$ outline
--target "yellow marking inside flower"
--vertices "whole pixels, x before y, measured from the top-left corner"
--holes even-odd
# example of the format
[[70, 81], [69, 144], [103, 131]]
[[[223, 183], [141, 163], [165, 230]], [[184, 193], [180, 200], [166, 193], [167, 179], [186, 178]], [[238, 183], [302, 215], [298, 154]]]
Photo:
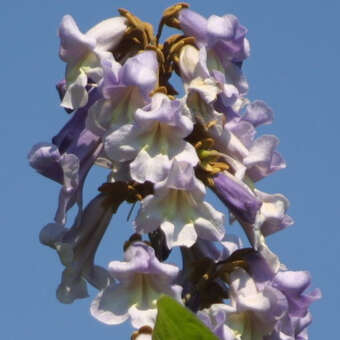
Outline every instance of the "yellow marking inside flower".
[[169, 221], [173, 221], [179, 218], [183, 220], [184, 225], [187, 224], [194, 224], [195, 219], [196, 215], [195, 212], [195, 208], [197, 204], [191, 194], [186, 192], [182, 190], [170, 189], [169, 193], [166, 198], [166, 203], [163, 205], [165, 208], [163, 212], [165, 219]]
[[[140, 93], [137, 87], [131, 87], [126, 90], [122, 98], [118, 102], [118, 103], [112, 111], [112, 115], [111, 124], [115, 124], [115, 123], [123, 121], [129, 123], [133, 121], [136, 110], [144, 105], [144, 103]], [[122, 118], [124, 114], [125, 119]]]
[[209, 49], [207, 55], [207, 65], [209, 70], [215, 70], [219, 71], [224, 74], [225, 73], [224, 68], [219, 57], [217, 55], [212, 49]]
[[136, 307], [143, 310], [152, 308], [156, 308], [157, 304], [157, 301], [161, 294], [161, 292], [157, 291], [153, 285], [151, 277], [148, 276], [153, 274], [147, 274], [139, 273], [134, 276], [133, 283], [134, 292], [131, 297], [131, 300]]
[[153, 126], [142, 138], [144, 142], [143, 150], [148, 151], [149, 153], [153, 151], [156, 154], [169, 155], [170, 144], [169, 137], [174, 131], [170, 131], [174, 128], [168, 126], [168, 125], [157, 122]]
[[207, 125], [206, 123], [206, 128], [207, 130], [216, 125], [218, 122], [217, 120], [212, 120], [214, 121], [210, 121]]
[[258, 337], [259, 335], [254, 331], [251, 313], [247, 312], [244, 312], [240, 313], [234, 313], [230, 315], [229, 314], [228, 321], [229, 326], [232, 330], [232, 331], [237, 338], [238, 339], [243, 339], [262, 340], [262, 337]]
[[68, 85], [76, 81], [80, 74], [87, 74], [91, 72], [95, 67], [99, 67], [99, 61], [97, 57], [94, 53], [89, 51], [85, 56], [79, 60], [77, 64], [76, 64], [71, 68], [67, 67], [66, 77], [66, 81]]

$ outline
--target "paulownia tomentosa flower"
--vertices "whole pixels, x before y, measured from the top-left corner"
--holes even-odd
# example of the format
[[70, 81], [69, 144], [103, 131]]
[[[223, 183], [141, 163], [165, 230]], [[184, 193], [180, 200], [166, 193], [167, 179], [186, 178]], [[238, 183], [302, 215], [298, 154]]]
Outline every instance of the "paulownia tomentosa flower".
[[[57, 297], [63, 304], [88, 297], [87, 282], [99, 290], [91, 305], [91, 313], [97, 320], [110, 325], [119, 324], [129, 319], [136, 330], [131, 339], [151, 339], [157, 316], [157, 301], [162, 294], [171, 296], [193, 311], [222, 340], [305, 340], [311, 319], [309, 305], [321, 297], [320, 290], [304, 293], [311, 281], [308, 272], [288, 270], [270, 248], [267, 237], [293, 224], [293, 220], [287, 213], [289, 202], [285, 195], [265, 193], [258, 188], [258, 181], [287, 166], [277, 149], [280, 140], [274, 135], [257, 136], [257, 126], [271, 124], [274, 116], [273, 111], [264, 101], [248, 99], [249, 86], [242, 67], [250, 53], [247, 30], [234, 15], [204, 17], [188, 8], [189, 4], [179, 3], [165, 10], [155, 35], [151, 25], [124, 9], [119, 10], [120, 16], [106, 19], [82, 34], [71, 15], [63, 16], [59, 30], [60, 43], [59, 56], [66, 64], [65, 78], [56, 84], [62, 106], [72, 117], [51, 141], [36, 144], [29, 154], [29, 164], [41, 174], [62, 185], [54, 221], [46, 225], [40, 233], [40, 242], [55, 249], [64, 267], [60, 284], [57, 289]], [[123, 245], [125, 261], [111, 261], [107, 269], [95, 264], [95, 254], [114, 215], [123, 201], [140, 207], [133, 222], [132, 237]], [[107, 168], [108, 175], [96, 196], [83, 208], [83, 190], [88, 172], [96, 165]], [[207, 188], [228, 208], [229, 223], [238, 222], [249, 240], [248, 248], [225, 227], [225, 215], [208, 202]], [[164, 262], [175, 247], [180, 248], [183, 263], [182, 268]], [[161, 40], [164, 25], [177, 29], [179, 33]], [[67, 213], [77, 202], [78, 212], [73, 222], [68, 227]], [[174, 73], [179, 77], [181, 88], [172, 84]]]

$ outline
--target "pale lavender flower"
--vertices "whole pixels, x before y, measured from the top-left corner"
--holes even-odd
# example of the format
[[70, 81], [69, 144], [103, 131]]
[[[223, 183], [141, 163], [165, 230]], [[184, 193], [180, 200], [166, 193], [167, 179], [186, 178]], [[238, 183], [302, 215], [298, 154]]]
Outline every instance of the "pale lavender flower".
[[130, 122], [134, 119], [134, 115], [137, 109], [143, 107], [150, 102], [150, 94], [157, 84], [158, 65], [156, 56], [153, 51], [146, 51], [130, 58], [122, 66], [114, 60], [106, 61], [103, 64], [104, 75], [103, 80], [99, 88], [103, 98], [97, 101], [90, 109], [87, 125], [90, 130], [99, 135], [103, 136], [112, 129]]
[[318, 288], [308, 293], [304, 292], [311, 285], [311, 277], [309, 273], [305, 271], [294, 271], [284, 270], [274, 273], [268, 265], [259, 254], [248, 254], [246, 259], [249, 266], [249, 271], [254, 279], [259, 290], [262, 290], [268, 287], [280, 292], [286, 298], [287, 308], [284, 317], [279, 320], [272, 334], [264, 338], [267, 340], [283, 340], [308, 339], [307, 332], [307, 328], [311, 321], [311, 315], [309, 311], [310, 304], [321, 298], [321, 292]]
[[143, 233], [148, 233], [153, 231], [160, 227], [165, 234], [168, 248], [179, 246], [191, 247], [196, 241], [198, 237], [204, 239], [215, 241], [221, 240], [225, 234], [224, 225], [224, 218], [223, 214], [217, 211], [208, 203], [203, 200], [206, 192], [203, 183], [195, 177], [193, 167], [188, 163], [174, 160], [168, 176], [165, 180], [154, 185], [154, 195], [147, 196], [141, 203], [141, 208], [135, 221], [136, 231]]
[[286, 212], [289, 206], [289, 201], [284, 195], [280, 194], [270, 194], [262, 192], [254, 188], [254, 192], [257, 198], [261, 200], [262, 204], [257, 218], [257, 223], [260, 223], [260, 227], [262, 232], [264, 236], [267, 236], [283, 229], [292, 225], [294, 222], [292, 218], [286, 214]]
[[163, 294], [167, 294], [181, 302], [181, 287], [173, 283], [177, 276], [179, 271], [176, 266], [159, 262], [155, 255], [154, 250], [142, 242], [134, 242], [129, 246], [125, 252], [125, 262], [110, 261], [108, 270], [113, 279], [118, 280], [118, 283], [114, 283], [102, 290], [92, 303], [91, 308], [91, 313], [95, 318], [104, 323], [112, 325], [121, 323], [130, 318], [133, 327], [138, 328], [145, 326], [154, 326], [157, 313], [156, 301]]
[[183, 140], [193, 130], [193, 125], [190, 119], [182, 114], [182, 110], [181, 103], [176, 100], [170, 100], [165, 94], [157, 93], [152, 96], [152, 102], [147, 106], [136, 111], [133, 123], [124, 125], [106, 136], [104, 148], [107, 156], [112, 160], [122, 162], [131, 160], [130, 173], [133, 180], [140, 182], [150, 181], [154, 183], [164, 180], [167, 176], [174, 159], [178, 161], [185, 161], [194, 166], [199, 162], [194, 146]]
[[244, 156], [242, 160], [244, 165], [247, 167], [247, 175], [251, 180], [256, 182], [274, 172], [286, 167], [286, 163], [282, 157], [276, 150], [279, 141], [277, 137], [272, 135], [265, 135], [255, 139], [256, 131], [257, 126], [271, 124], [273, 120], [273, 111], [264, 101], [257, 100], [245, 106], [245, 111], [243, 115], [233, 113], [230, 118], [227, 112], [227, 121], [225, 128], [227, 129], [241, 141], [249, 151]]
[[250, 242], [255, 250], [258, 251], [274, 273], [278, 272], [281, 266], [279, 259], [276, 254], [271, 251], [266, 242], [265, 237], [269, 235], [285, 228], [293, 224], [294, 223], [292, 218], [285, 213], [289, 205], [289, 202], [286, 197], [281, 194], [273, 194], [273, 195], [264, 193], [254, 188], [254, 194], [262, 203], [260, 208], [257, 212], [255, 221], [252, 223], [247, 222], [236, 215], [235, 216], [243, 228]]
[[[225, 73], [215, 69], [209, 70], [207, 63], [207, 50], [203, 47], [199, 50], [191, 45], [186, 45], [181, 50], [179, 61], [179, 65], [181, 76], [184, 82], [184, 87], [188, 97], [192, 97], [196, 96], [195, 101], [198, 101], [197, 106], [201, 100], [207, 105], [213, 106], [216, 101], [221, 101], [225, 107], [232, 106], [239, 98], [240, 94], [236, 86], [226, 78]], [[193, 100], [188, 98], [187, 101], [189, 102]]]
[[[213, 69], [211, 72], [208, 68], [206, 52], [204, 48], [199, 51], [191, 45], [186, 45], [181, 51], [179, 64], [182, 76], [184, 79], [184, 86], [187, 94], [183, 99], [187, 110], [190, 114], [193, 120], [204, 128], [208, 137], [214, 138], [216, 149], [227, 157], [230, 157], [235, 166], [238, 174], [244, 175], [247, 169], [244, 159], [252, 155], [249, 149], [250, 145], [245, 145], [241, 139], [232, 131], [226, 123], [226, 112], [231, 109], [234, 105], [239, 105], [238, 102], [242, 100], [240, 93], [233, 83], [226, 83], [226, 78], [223, 73], [218, 70]], [[251, 125], [247, 121], [246, 124]]]
[[245, 36], [247, 32], [247, 29], [239, 23], [238, 19], [233, 15], [229, 14], [222, 17], [213, 15], [206, 19], [197, 13], [188, 9], [182, 9], [179, 14], [180, 26], [186, 35], [195, 37], [198, 44], [214, 50], [215, 53], [223, 60], [225, 59], [231, 61], [238, 62], [242, 61], [249, 56], [249, 43]]
[[202, 320], [208, 324], [212, 329], [214, 333], [224, 340], [244, 340], [242, 339], [262, 340], [264, 336], [272, 333], [277, 323], [284, 315], [287, 308], [287, 304], [283, 295], [270, 287], [265, 287], [261, 292], [256, 286], [255, 282], [244, 269], [239, 268], [230, 273], [230, 287], [229, 291], [230, 295], [230, 305], [218, 304], [214, 304], [208, 309], [198, 313]]
[[59, 30], [59, 34], [61, 42], [59, 53], [61, 59], [67, 63], [66, 72], [66, 91], [61, 104], [64, 108], [75, 109], [85, 106], [88, 100], [88, 94], [86, 88], [89, 79], [97, 83], [101, 80], [103, 71], [101, 65], [102, 61], [106, 59], [110, 60], [113, 58], [110, 52], [119, 43], [127, 28], [126, 19], [122, 17], [111, 18], [103, 21], [92, 28], [85, 34], [81, 33], [73, 18], [69, 15], [65, 15], [62, 20]]
[[206, 19], [197, 13], [188, 9], [185, 9], [180, 12], [179, 17], [181, 23], [181, 27], [186, 35], [195, 37], [196, 43], [203, 54], [201, 58], [201, 65], [212, 73], [218, 72], [225, 78], [225, 83], [233, 85], [241, 96], [245, 95], [248, 90], [248, 84], [246, 79], [242, 73], [241, 68], [242, 61], [248, 57], [250, 52], [249, 42], [245, 37], [247, 30], [241, 25], [236, 17], [232, 15], [227, 15], [220, 17], [214, 15]]

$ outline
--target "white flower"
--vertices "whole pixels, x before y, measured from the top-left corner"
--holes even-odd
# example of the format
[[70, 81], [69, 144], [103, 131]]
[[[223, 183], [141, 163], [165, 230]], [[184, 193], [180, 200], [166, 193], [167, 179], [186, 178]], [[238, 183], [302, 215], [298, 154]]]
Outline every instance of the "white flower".
[[112, 325], [121, 323], [130, 318], [133, 327], [138, 328], [145, 326], [154, 326], [157, 313], [156, 303], [161, 294], [166, 294], [171, 296], [180, 301], [182, 288], [172, 283], [177, 276], [179, 270], [176, 266], [159, 262], [155, 255], [154, 250], [142, 242], [135, 242], [128, 247], [125, 253], [125, 262], [114, 261], [109, 264], [109, 272], [113, 278], [119, 281], [119, 283], [111, 285], [99, 293], [92, 303], [91, 308], [91, 313], [95, 318], [104, 323]]
[[112, 55], [109, 51], [115, 47], [120, 41], [127, 27], [125, 18], [120, 17], [112, 18], [103, 21], [92, 28], [85, 34], [81, 33], [73, 18], [69, 15], [65, 15], [62, 20], [59, 30], [59, 34], [61, 42], [59, 53], [61, 59], [67, 63], [66, 72], [66, 92], [61, 104], [64, 108], [74, 109], [85, 106], [88, 100], [88, 96], [86, 88], [89, 78], [97, 84], [102, 77], [102, 70], [101, 63], [103, 59], [113, 59]]
[[224, 215], [216, 210], [209, 204], [203, 200], [205, 193], [205, 188], [202, 182], [195, 177], [193, 167], [187, 163], [174, 160], [168, 176], [164, 181], [155, 185], [154, 189], [155, 193], [146, 197], [141, 204], [141, 208], [135, 221], [136, 232], [150, 233], [160, 227], [165, 234], [168, 247], [181, 246], [191, 247], [196, 241], [198, 237], [208, 240], [215, 241], [221, 240], [225, 234], [224, 225]]

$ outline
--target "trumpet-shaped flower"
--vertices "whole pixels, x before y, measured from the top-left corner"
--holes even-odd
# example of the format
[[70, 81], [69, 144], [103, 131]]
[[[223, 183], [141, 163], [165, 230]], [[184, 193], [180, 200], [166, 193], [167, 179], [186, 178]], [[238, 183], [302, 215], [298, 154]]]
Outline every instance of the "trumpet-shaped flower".
[[209, 309], [199, 313], [199, 315], [206, 324], [211, 327], [215, 334], [224, 340], [245, 340], [249, 339], [256, 340], [262, 340], [264, 336], [268, 335], [272, 333], [278, 321], [283, 317], [287, 307], [287, 303], [282, 293], [266, 286], [261, 292], [256, 286], [255, 282], [244, 269], [239, 268], [230, 273], [230, 305], [218, 304], [212, 305]]
[[227, 83], [232, 84], [236, 87], [241, 95], [247, 94], [248, 86], [247, 81], [243, 75], [241, 69], [242, 62], [249, 56], [250, 50], [249, 43], [245, 36], [248, 30], [241, 25], [236, 17], [232, 15], [227, 15], [220, 17], [214, 15], [206, 19], [197, 13], [188, 9], [183, 9], [179, 15], [180, 25], [186, 35], [195, 37], [196, 43], [200, 49], [204, 48], [206, 50], [204, 59], [206, 64], [207, 69], [211, 72], [217, 71], [224, 75]]
[[129, 246], [125, 252], [125, 262], [114, 261], [110, 262], [108, 270], [113, 279], [119, 281], [101, 291], [91, 304], [91, 313], [95, 318], [104, 323], [112, 325], [121, 323], [130, 318], [133, 327], [138, 328], [145, 326], [154, 326], [157, 313], [157, 299], [163, 294], [170, 295], [181, 302], [181, 287], [173, 283], [178, 274], [179, 270], [176, 266], [159, 262], [155, 255], [154, 250], [142, 242], [134, 242]]
[[31, 166], [43, 175], [63, 185], [60, 191], [58, 207], [55, 218], [56, 223], [62, 224], [66, 224], [66, 212], [77, 202], [79, 206], [79, 213], [81, 212], [83, 183], [89, 170], [95, 162], [103, 147], [100, 138], [85, 127], [85, 123], [88, 111], [88, 107], [97, 99], [98, 94], [96, 89], [93, 89], [90, 94], [90, 99], [87, 105], [76, 112], [71, 119], [52, 140], [53, 143], [39, 143], [33, 147], [28, 156], [29, 161]]
[[283, 295], [286, 301], [286, 308], [284, 316], [278, 321], [272, 334], [265, 337], [265, 340], [281, 340], [308, 339], [307, 334], [307, 328], [311, 321], [311, 315], [309, 311], [310, 304], [321, 298], [321, 292], [318, 288], [308, 293], [305, 292], [311, 284], [311, 277], [309, 273], [304, 271], [297, 271], [281, 270], [275, 274], [259, 254], [254, 253], [247, 255], [247, 262], [249, 266], [249, 271], [256, 283], [257, 288], [262, 291], [269, 287], [273, 290]]
[[220, 172], [213, 178], [214, 184], [213, 190], [221, 200], [223, 202], [224, 202], [234, 216], [249, 223], [254, 223], [256, 218], [257, 213], [261, 207], [262, 203], [250, 189], [246, 184], [226, 172]]
[[170, 100], [165, 94], [157, 93], [152, 96], [152, 102], [147, 106], [136, 111], [134, 123], [125, 125], [106, 136], [104, 148], [107, 155], [111, 160], [118, 161], [123, 161], [134, 160], [130, 165], [131, 178], [138, 182], [150, 181], [156, 183], [165, 179], [169, 171], [174, 159], [181, 161], [185, 161], [194, 166], [198, 163], [198, 158], [194, 147], [183, 139], [192, 131], [193, 125], [190, 119], [182, 114], [181, 102], [174, 100]]
[[236, 62], [244, 61], [249, 55], [249, 43], [245, 36], [247, 32], [246, 28], [240, 24], [238, 19], [233, 15], [229, 14], [222, 17], [213, 15], [206, 19], [197, 13], [188, 9], [184, 9], [179, 13], [180, 26], [186, 35], [193, 36], [195, 37], [198, 44], [212, 49], [220, 56], [225, 59]]
[[145, 51], [135, 56], [130, 58], [122, 65], [112, 59], [111, 61], [106, 60], [103, 64], [104, 75], [103, 80], [99, 88], [103, 98], [99, 99], [89, 110], [89, 116], [86, 123], [88, 128], [96, 134], [104, 136], [111, 133], [119, 127], [133, 121], [137, 109], [146, 106], [150, 101], [150, 94], [157, 84], [158, 74], [158, 62], [154, 51]]
[[154, 195], [147, 196], [141, 203], [141, 208], [135, 221], [136, 232], [148, 233], [153, 231], [160, 227], [165, 234], [168, 248], [179, 246], [191, 247], [196, 241], [197, 237], [213, 241], [217, 241], [222, 239], [225, 233], [224, 226], [224, 215], [216, 210], [209, 204], [203, 200], [205, 193], [205, 186], [195, 177], [193, 167], [188, 163], [174, 160], [168, 176], [165, 180], [154, 185]]
[[226, 76], [224, 69], [215, 64], [211, 65], [209, 63], [208, 54], [206, 48], [203, 47], [199, 50], [191, 45], [187, 45], [182, 48], [180, 55], [179, 64], [181, 73], [187, 92], [191, 90], [196, 90], [207, 104], [215, 101], [218, 97], [226, 107], [231, 106], [234, 104], [240, 95], [237, 85], [231, 78]]
[[114, 211], [111, 197], [104, 194], [100, 194], [89, 203], [80, 217], [76, 219], [72, 228], [68, 229], [58, 224], [49, 224], [42, 229], [40, 233], [40, 242], [57, 250], [61, 261], [65, 268], [62, 275], [62, 279], [57, 291], [57, 299], [63, 303], [71, 303], [76, 299], [88, 297], [86, 280], [98, 289], [103, 289], [109, 284], [110, 280], [109, 276], [105, 269], [94, 265], [95, 254], [101, 240], [110, 222]]
[[249, 151], [243, 155], [241, 160], [247, 168], [247, 176], [253, 181], [258, 181], [263, 178], [276, 171], [285, 168], [286, 164], [283, 158], [276, 150], [279, 141], [277, 137], [272, 135], [265, 135], [255, 139], [256, 131], [257, 126], [269, 124], [273, 121], [273, 112], [269, 106], [264, 102], [259, 100], [253, 102], [246, 105], [244, 114], [234, 113], [230, 116], [226, 111], [227, 121], [225, 125], [225, 129], [229, 130]]
[[102, 69], [101, 64], [104, 59], [113, 59], [112, 55], [109, 51], [113, 50], [117, 46], [124, 34], [127, 28], [126, 19], [122, 17], [111, 18], [103, 21], [92, 28], [85, 34], [81, 33], [73, 18], [69, 15], [65, 15], [62, 20], [59, 30], [59, 34], [61, 42], [59, 53], [61, 59], [67, 63], [66, 72], [66, 91], [61, 104], [64, 108], [75, 109], [86, 105], [88, 98], [86, 87], [90, 78], [93, 82], [98, 83], [102, 77]]

